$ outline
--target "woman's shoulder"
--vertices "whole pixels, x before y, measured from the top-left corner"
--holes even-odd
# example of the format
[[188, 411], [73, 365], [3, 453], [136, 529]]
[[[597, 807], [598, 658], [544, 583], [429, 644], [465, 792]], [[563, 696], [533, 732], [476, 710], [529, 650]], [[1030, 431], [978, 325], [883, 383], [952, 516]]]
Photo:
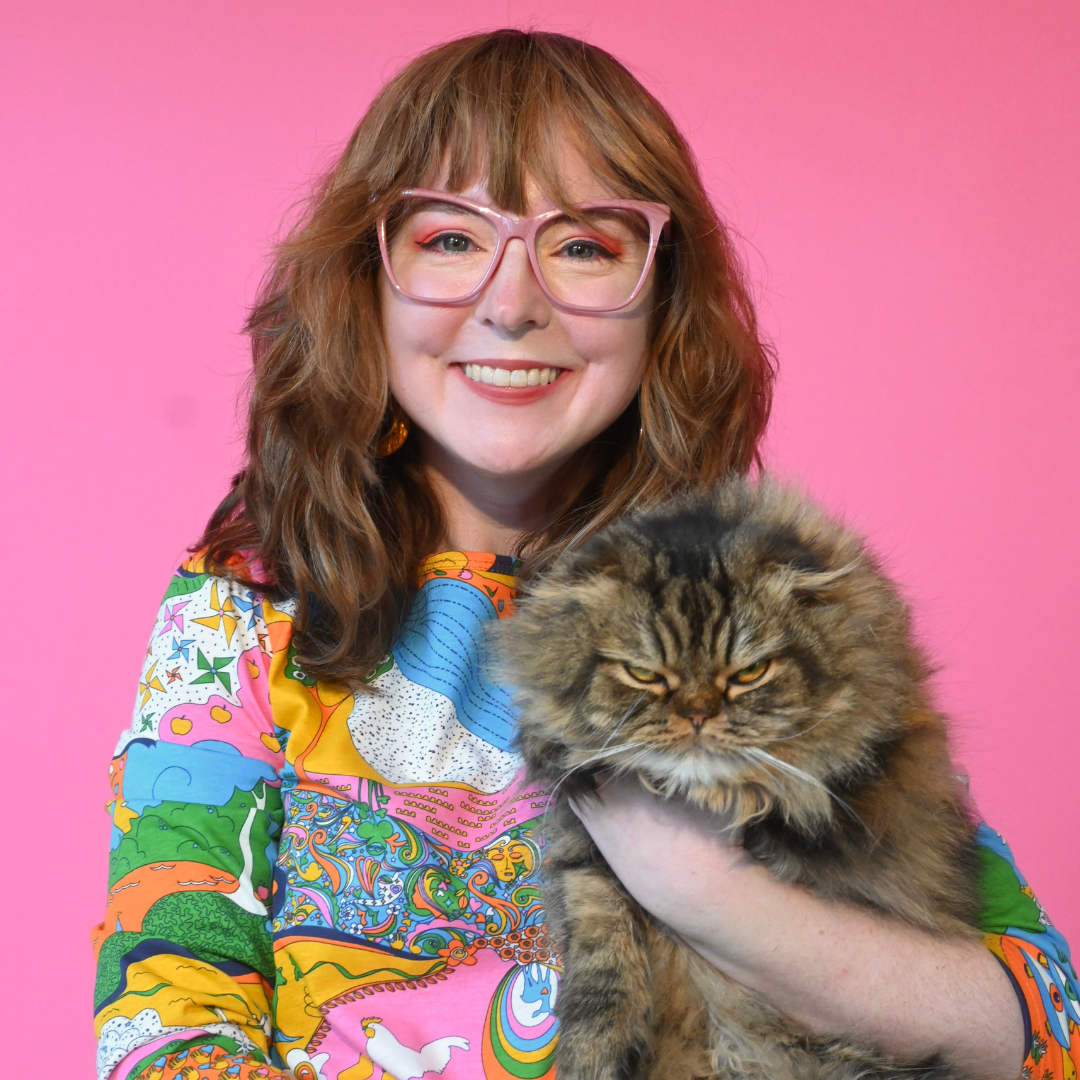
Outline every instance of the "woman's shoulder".
[[150, 651], [159, 651], [158, 642], [171, 649], [165, 660], [185, 660], [188, 652], [227, 653], [233, 656], [256, 649], [269, 656], [288, 641], [296, 607], [295, 598], [282, 597], [254, 558], [241, 552], [221, 564], [210, 564], [204, 551], [194, 551], [175, 569], [162, 598], [152, 634]]
[[[255, 557], [249, 553], [238, 553], [219, 564], [212, 564], [204, 551], [194, 551], [174, 570], [159, 607], [158, 622], [178, 629], [185, 623], [201, 625], [203, 619], [218, 619], [220, 626], [228, 627], [227, 644], [231, 644], [233, 632], [243, 621], [253, 628], [255, 621], [260, 618], [270, 621], [291, 620], [297, 607], [292, 597], [281, 598], [281, 590], [275, 587]], [[177, 620], [174, 615], [186, 611], [186, 618]]]
[[[132, 726], [121, 740], [167, 737], [187, 742], [197, 737], [222, 739], [236, 711], [256, 704], [257, 713], [269, 710], [267, 687], [274, 658], [289, 653], [295, 602], [273, 598], [269, 588], [258, 586], [257, 566], [239, 557], [234, 566], [210, 567], [201, 551], [186, 558], [172, 575], [159, 606], [141, 668]], [[199, 726], [204, 714], [209, 723]]]

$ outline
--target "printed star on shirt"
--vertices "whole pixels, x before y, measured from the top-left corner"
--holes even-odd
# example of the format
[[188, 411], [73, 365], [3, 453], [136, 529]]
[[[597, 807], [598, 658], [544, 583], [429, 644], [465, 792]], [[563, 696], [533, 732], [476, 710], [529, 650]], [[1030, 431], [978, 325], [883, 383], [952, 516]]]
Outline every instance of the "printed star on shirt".
[[158, 661], [155, 661], [144, 677], [144, 681], [140, 682], [139, 687], [139, 691], [142, 696], [139, 705], [140, 709], [145, 706], [151, 695], [151, 690], [155, 690], [163, 692], [165, 688], [154, 674]]
[[217, 582], [213, 582], [211, 590], [210, 607], [217, 614], [200, 618], [196, 618], [191, 621], [215, 630], [222, 628], [225, 633], [227, 644], [231, 644], [231, 638], [239, 621], [232, 612], [236, 611], [232, 596], [226, 596], [224, 602], [220, 604], [218, 596]]
[[157, 637], [163, 636], [172, 629], [182, 634], [184, 617], [178, 613], [192, 601], [187, 600], [176, 603], [170, 611], [167, 605], [164, 608], [164, 623], [162, 628]]
[[165, 658], [169, 661], [182, 658], [185, 662], [190, 660], [189, 651], [190, 645], [194, 644], [194, 639], [180, 640], [179, 643], [175, 635], [172, 640], [172, 646], [174, 651]]
[[180, 669], [179, 665], [172, 669], [167, 669], [166, 672], [169, 684], [181, 680]]

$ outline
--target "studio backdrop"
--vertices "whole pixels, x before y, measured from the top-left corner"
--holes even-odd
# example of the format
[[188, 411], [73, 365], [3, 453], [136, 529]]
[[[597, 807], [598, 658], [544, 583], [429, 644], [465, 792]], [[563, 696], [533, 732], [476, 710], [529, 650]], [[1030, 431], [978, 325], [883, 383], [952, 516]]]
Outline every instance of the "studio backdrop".
[[248, 350], [240, 330], [273, 239], [386, 79], [424, 47], [472, 31], [508, 24], [572, 32], [614, 52], [660, 97], [689, 138], [713, 198], [739, 234], [766, 330], [779, 356], [778, 396], [766, 452], [769, 470], [796, 479], [866, 534], [912, 602], [920, 635], [940, 668], [935, 683], [981, 811], [1007, 838], [1043, 905], [1080, 946], [1080, 558], [1080, 374], [1080, 8], [1071, 0], [748, 0], [401, 1], [43, 2], [6, 4], [0, 24], [0, 464], [2, 477], [4, 837], [3, 1074], [58, 1080], [90, 1075], [93, 1054], [91, 925], [101, 920], [106, 890], [108, 763], [120, 730], [130, 723], [141, 661], [164, 584], [238, 468]]

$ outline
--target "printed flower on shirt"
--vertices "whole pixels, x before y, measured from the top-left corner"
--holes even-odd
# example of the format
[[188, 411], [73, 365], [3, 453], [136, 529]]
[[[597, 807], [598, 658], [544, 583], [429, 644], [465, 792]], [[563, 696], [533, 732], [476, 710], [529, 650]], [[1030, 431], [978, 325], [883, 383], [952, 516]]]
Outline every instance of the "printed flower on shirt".
[[453, 968], [461, 964], [468, 966], [475, 965], [476, 961], [475, 953], [479, 942], [475, 940], [467, 945], [459, 944], [453, 947], [438, 949], [438, 955], [446, 960], [448, 967]]

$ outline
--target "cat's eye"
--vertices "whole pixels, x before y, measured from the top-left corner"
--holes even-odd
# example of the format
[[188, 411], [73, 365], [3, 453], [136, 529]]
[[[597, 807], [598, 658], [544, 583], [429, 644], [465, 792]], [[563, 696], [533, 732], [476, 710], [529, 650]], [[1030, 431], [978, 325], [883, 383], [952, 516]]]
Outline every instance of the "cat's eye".
[[624, 666], [628, 674], [635, 680], [641, 683], [652, 685], [665, 682], [664, 678], [657, 672], [647, 668], [626, 663]]
[[741, 686], [747, 686], [757, 682], [769, 671], [772, 661], [766, 659], [735, 672], [730, 681]]

